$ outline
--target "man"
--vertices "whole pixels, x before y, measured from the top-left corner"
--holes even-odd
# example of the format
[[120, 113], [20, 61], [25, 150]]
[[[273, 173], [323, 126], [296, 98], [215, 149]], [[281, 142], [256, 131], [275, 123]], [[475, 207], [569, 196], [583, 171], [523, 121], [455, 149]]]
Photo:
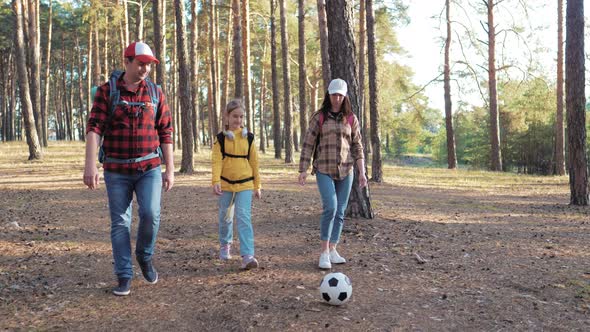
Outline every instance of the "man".
[[[97, 151], [100, 147], [104, 153], [103, 166], [111, 219], [111, 238], [114, 263], [114, 271], [118, 279], [118, 286], [112, 290], [115, 295], [124, 296], [129, 294], [133, 275], [131, 253], [131, 240], [132, 200], [134, 191], [139, 209], [139, 222], [135, 254], [143, 275], [147, 282], [154, 284], [158, 281], [158, 274], [153, 263], [153, 256], [160, 218], [161, 186], [166, 192], [171, 189], [174, 183], [173, 143], [171, 135], [173, 129], [171, 115], [162, 90], [147, 79], [153, 63], [159, 63], [146, 43], [134, 42], [127, 47], [124, 53], [125, 71], [118, 77], [113, 74], [110, 81], [99, 87], [95, 95], [86, 130], [86, 149], [83, 182], [89, 189], [96, 189], [99, 184], [99, 176], [96, 164]], [[164, 174], [161, 170], [160, 151], [166, 167]], [[115, 82], [116, 89], [111, 89], [111, 82]]]

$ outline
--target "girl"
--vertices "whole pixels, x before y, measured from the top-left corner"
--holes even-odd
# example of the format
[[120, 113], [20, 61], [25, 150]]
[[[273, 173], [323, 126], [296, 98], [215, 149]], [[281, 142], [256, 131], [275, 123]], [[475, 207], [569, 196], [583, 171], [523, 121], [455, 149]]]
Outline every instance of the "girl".
[[344, 221], [344, 213], [346, 209], [353, 179], [353, 167], [355, 162], [359, 173], [358, 181], [360, 189], [368, 185], [365, 172], [363, 148], [358, 120], [352, 111], [350, 101], [347, 95], [347, 83], [341, 79], [334, 79], [330, 83], [323, 103], [319, 111], [312, 115], [302, 148], [299, 167], [299, 184], [303, 186], [306, 182], [307, 172], [311, 162], [312, 155], [314, 156], [312, 174], [315, 174], [323, 206], [323, 211], [320, 222], [320, 239], [321, 249], [319, 261], [319, 269], [331, 269], [332, 263], [341, 264], [347, 261], [336, 251]]
[[254, 238], [251, 220], [251, 209], [253, 192], [256, 198], [261, 198], [261, 189], [256, 146], [252, 143], [254, 136], [243, 127], [244, 115], [244, 107], [240, 99], [234, 99], [227, 104], [225, 112], [225, 130], [217, 135], [217, 139], [213, 147], [212, 156], [212, 177], [213, 193], [219, 197], [219, 232], [220, 252], [219, 256], [221, 260], [228, 260], [232, 257], [230, 251], [233, 238], [233, 218], [235, 210], [242, 262], [241, 267], [247, 270], [258, 267], [258, 262], [254, 256]]

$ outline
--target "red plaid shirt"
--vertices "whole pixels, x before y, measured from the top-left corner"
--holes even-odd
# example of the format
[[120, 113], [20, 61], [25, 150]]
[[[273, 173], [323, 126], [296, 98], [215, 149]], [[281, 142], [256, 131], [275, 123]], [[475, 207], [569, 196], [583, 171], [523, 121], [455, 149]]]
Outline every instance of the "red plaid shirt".
[[[165, 97], [160, 88], [156, 89], [159, 95], [159, 104], [155, 110], [159, 110], [154, 120], [154, 108], [148, 90], [146, 81], [141, 81], [136, 91], [129, 91], [125, 85], [122, 76], [117, 82], [117, 86], [120, 92], [120, 100], [130, 102], [144, 102], [146, 107], [129, 106], [119, 105], [115, 109], [112, 119], [108, 121], [110, 112], [109, 101], [109, 86], [108, 82], [100, 86], [95, 95], [93, 104], [87, 124], [86, 133], [92, 131], [104, 137], [103, 148], [106, 156], [118, 159], [127, 159], [141, 157], [156, 151], [160, 144], [173, 144], [171, 134], [173, 130], [171, 113], [166, 102]], [[161, 162], [159, 157], [134, 163], [120, 164], [105, 162], [102, 167], [106, 170], [120, 173], [133, 174], [139, 172], [144, 172], [159, 166]]]

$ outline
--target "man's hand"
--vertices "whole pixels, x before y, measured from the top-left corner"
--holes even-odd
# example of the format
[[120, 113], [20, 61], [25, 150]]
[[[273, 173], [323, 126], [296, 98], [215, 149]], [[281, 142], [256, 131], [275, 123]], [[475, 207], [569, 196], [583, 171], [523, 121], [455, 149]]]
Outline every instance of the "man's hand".
[[90, 164], [85, 166], [84, 174], [83, 177], [83, 181], [86, 186], [90, 189], [96, 189], [98, 186], [100, 181], [99, 176], [98, 170], [95, 164]]
[[306, 182], [307, 174], [307, 172], [300, 172], [299, 175], [298, 181], [301, 186], [304, 186]]
[[162, 175], [162, 188], [163, 186], [165, 192], [167, 192], [173, 187], [174, 183], [174, 171], [172, 170], [168, 171], [168, 168]]
[[213, 193], [218, 196], [221, 196], [222, 194], [221, 185], [218, 183], [213, 186]]

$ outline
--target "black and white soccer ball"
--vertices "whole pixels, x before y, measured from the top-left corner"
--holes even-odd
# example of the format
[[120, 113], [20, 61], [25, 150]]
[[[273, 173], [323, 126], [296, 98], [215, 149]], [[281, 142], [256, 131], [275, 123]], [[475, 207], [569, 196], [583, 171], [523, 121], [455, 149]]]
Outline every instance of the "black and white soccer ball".
[[323, 300], [332, 305], [341, 305], [349, 301], [352, 295], [352, 284], [349, 278], [345, 274], [338, 272], [333, 272], [335, 273], [330, 273], [324, 276], [320, 284], [320, 294]]

